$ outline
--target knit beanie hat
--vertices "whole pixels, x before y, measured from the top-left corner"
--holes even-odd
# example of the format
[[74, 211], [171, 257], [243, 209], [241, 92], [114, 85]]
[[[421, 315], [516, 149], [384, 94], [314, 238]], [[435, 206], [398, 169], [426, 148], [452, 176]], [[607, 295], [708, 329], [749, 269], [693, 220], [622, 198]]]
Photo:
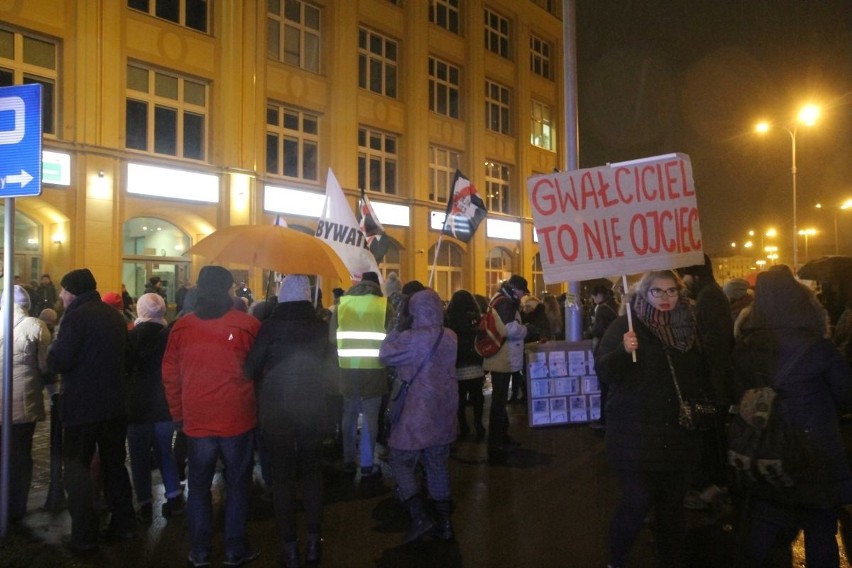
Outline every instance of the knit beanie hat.
[[307, 301], [311, 301], [309, 278], [304, 275], [288, 275], [283, 280], [279, 289], [278, 296], [278, 303], [288, 302]]
[[200, 291], [211, 293], [225, 293], [229, 292], [234, 283], [233, 275], [226, 269], [220, 266], [209, 265], [203, 267], [200, 271], [197, 284]]
[[167, 322], [165, 318], [166, 305], [163, 299], [159, 294], [153, 293], [145, 293], [136, 301], [137, 318], [134, 323], [138, 324], [144, 322], [152, 322], [159, 323], [165, 326]]
[[744, 279], [736, 278], [731, 280], [730, 280], [724, 284], [723, 289], [726, 295], [729, 299], [734, 300], [740, 299], [748, 293], [749, 283]]
[[362, 281], [370, 281], [375, 283], [380, 284], [379, 278], [377, 273], [372, 271], [362, 273]]
[[119, 311], [123, 311], [124, 308], [122, 296], [114, 292], [105, 292], [102, 297], [102, 301], [107, 304]]
[[90, 270], [86, 268], [74, 270], [66, 274], [61, 280], [61, 287], [74, 296], [78, 296], [82, 294], [96, 290], [97, 286], [96, 280]]
[[[26, 289], [19, 285], [14, 285], [13, 290], [13, 304], [28, 310], [30, 306], [30, 298]], [[6, 291], [4, 290], [0, 299], [0, 307], [5, 306], [6, 296]]]
[[44, 308], [39, 315], [39, 319], [43, 321], [49, 325], [56, 325], [58, 321], [58, 314], [54, 309], [50, 308]]
[[385, 283], [385, 295], [390, 296], [396, 294], [402, 293], [402, 283], [398, 276], [396, 272], [390, 272], [387, 276]]

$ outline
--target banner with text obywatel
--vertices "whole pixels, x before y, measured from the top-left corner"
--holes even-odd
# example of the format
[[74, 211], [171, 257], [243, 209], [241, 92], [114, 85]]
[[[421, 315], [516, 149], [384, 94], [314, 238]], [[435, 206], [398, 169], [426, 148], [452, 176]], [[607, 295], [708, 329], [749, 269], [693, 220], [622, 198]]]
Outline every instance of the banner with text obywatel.
[[703, 264], [703, 252], [696, 195], [689, 156], [677, 153], [612, 164], [600, 167], [533, 176], [526, 181], [537, 233], [544, 281], [549, 284]]

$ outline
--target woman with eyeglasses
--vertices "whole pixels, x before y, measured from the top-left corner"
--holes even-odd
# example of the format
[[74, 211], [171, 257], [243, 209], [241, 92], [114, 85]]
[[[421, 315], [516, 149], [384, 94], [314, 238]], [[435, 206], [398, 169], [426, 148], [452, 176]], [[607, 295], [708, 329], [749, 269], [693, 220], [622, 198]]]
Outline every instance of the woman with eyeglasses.
[[[620, 501], [611, 520], [609, 535], [610, 567], [623, 567], [646, 519], [652, 513], [659, 566], [687, 566], [685, 550], [686, 523], [683, 500], [689, 486], [690, 473], [700, 463], [700, 432], [680, 426], [678, 420], [679, 406], [674, 376], [684, 399], [700, 398], [704, 392], [710, 392], [708, 380], [704, 372], [692, 302], [683, 294], [684, 284], [674, 271], [665, 270], [646, 273], [626, 296], [619, 317], [609, 326], [600, 343], [596, 358], [596, 369], [600, 380], [608, 385], [606, 405], [607, 426], [605, 442], [607, 459], [617, 476], [620, 488]], [[633, 331], [629, 330], [626, 309], [632, 310]]]

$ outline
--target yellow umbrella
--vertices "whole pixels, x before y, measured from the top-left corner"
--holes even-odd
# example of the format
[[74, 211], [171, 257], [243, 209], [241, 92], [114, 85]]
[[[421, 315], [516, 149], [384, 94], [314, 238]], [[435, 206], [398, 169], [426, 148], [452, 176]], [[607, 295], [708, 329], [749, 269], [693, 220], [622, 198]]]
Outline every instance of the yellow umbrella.
[[188, 253], [205, 257], [212, 263], [233, 263], [263, 268], [286, 274], [321, 275], [336, 278], [347, 285], [352, 280], [349, 271], [335, 251], [323, 241], [317, 237], [278, 225], [236, 225], [219, 229], [206, 237], [189, 249]]

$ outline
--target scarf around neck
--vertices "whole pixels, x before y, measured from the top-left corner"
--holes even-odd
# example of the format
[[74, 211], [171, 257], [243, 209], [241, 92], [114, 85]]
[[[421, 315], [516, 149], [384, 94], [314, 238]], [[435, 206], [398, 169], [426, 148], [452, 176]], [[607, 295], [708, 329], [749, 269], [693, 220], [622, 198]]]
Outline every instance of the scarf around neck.
[[697, 324], [690, 300], [684, 297], [680, 298], [674, 308], [669, 311], [658, 310], [643, 297], [637, 294], [634, 300], [633, 308], [636, 315], [665, 346], [674, 348], [680, 351], [687, 351], [696, 343], [697, 335]]

